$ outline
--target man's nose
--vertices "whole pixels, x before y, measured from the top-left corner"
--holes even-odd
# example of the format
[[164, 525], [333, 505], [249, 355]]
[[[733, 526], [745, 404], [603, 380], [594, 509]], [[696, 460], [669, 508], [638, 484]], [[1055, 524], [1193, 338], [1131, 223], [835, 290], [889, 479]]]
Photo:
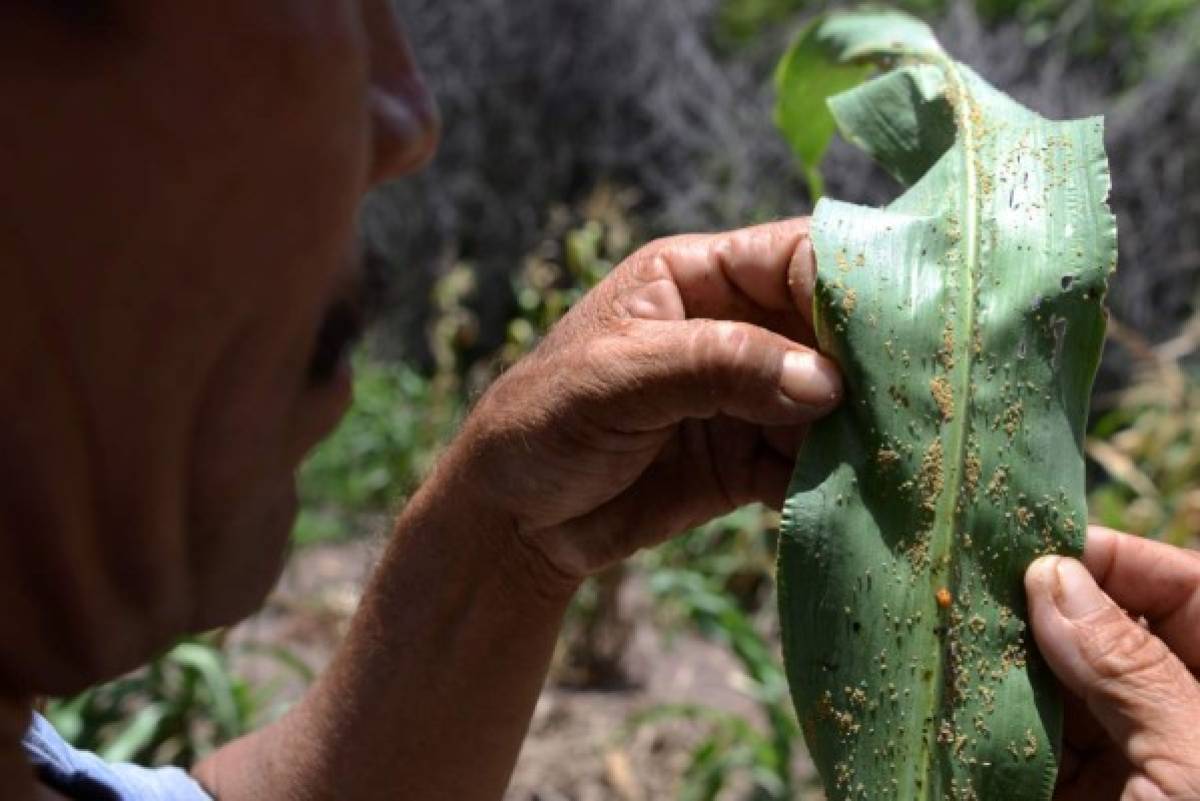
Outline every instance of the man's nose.
[[421, 76], [402, 26], [389, 0], [367, 0], [369, 9], [366, 17], [370, 39], [371, 83], [369, 100], [371, 113], [372, 147], [371, 182], [375, 184], [398, 178], [420, 169], [433, 157], [440, 135], [440, 120], [434, 100]]
[[417, 93], [403, 93], [373, 85], [371, 90], [372, 138], [371, 182], [376, 184], [395, 179], [418, 170], [427, 164], [435, 152], [440, 135], [440, 120], [432, 97], [423, 88]]

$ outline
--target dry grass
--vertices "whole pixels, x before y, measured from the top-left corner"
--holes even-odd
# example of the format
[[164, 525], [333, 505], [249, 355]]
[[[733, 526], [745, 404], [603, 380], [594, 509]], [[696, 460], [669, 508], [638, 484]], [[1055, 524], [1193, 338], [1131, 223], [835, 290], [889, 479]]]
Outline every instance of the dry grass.
[[1127, 390], [1096, 398], [1097, 420], [1087, 446], [1089, 455], [1112, 480], [1094, 491], [1090, 502], [1095, 521], [1178, 545], [1195, 545], [1200, 531], [1200, 376], [1186, 367], [1186, 361], [1200, 349], [1200, 317], [1195, 319], [1174, 339], [1155, 347], [1134, 331], [1114, 323], [1111, 338], [1133, 358], [1137, 378]]

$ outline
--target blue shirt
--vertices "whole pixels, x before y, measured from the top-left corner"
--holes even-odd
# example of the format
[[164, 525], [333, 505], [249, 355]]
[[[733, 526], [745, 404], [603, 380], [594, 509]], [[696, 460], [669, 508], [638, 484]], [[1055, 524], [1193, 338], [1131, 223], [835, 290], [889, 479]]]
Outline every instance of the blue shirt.
[[46, 786], [74, 801], [213, 801], [194, 780], [178, 768], [147, 769], [125, 764], [108, 764], [94, 754], [78, 750], [66, 743], [42, 716], [35, 714], [31, 725], [23, 740], [23, 748], [40, 781]]

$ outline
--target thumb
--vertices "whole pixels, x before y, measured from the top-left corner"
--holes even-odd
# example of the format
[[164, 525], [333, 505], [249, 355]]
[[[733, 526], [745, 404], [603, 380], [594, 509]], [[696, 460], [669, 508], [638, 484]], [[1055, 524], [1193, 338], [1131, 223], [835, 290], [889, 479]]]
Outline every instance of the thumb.
[[1035, 639], [1044, 658], [1066, 688], [1082, 700], [1134, 766], [1147, 773], [1153, 773], [1152, 761], [1172, 761], [1173, 755], [1189, 763], [1200, 750], [1196, 721], [1200, 719], [1200, 688], [1190, 672], [1159, 638], [1133, 620], [1102, 591], [1086, 568], [1074, 559], [1048, 557], [1037, 560], [1026, 573], [1026, 584]]
[[609, 419], [626, 431], [653, 431], [689, 418], [705, 419], [722, 414], [758, 425], [783, 426], [809, 421], [830, 411], [841, 397], [841, 379], [835, 364], [814, 351], [766, 329], [744, 322], [697, 319], [682, 321], [632, 321], [615, 334], [593, 342], [581, 359], [571, 355], [570, 379], [585, 388], [603, 387], [590, 398], [601, 407], [592, 419]]

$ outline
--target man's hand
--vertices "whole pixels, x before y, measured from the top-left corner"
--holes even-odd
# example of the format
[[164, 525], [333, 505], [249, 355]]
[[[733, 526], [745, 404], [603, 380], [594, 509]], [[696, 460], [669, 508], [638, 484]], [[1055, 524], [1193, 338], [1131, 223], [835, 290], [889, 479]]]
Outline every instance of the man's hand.
[[1068, 693], [1064, 759], [1056, 798], [1066, 801], [1178, 801], [1200, 799], [1200, 686], [1194, 673], [1200, 666], [1200, 554], [1094, 527], [1089, 534], [1083, 562], [1049, 556], [1035, 562], [1025, 576], [1034, 633], [1040, 650]]
[[814, 266], [806, 221], [791, 221], [723, 235], [675, 238], [650, 245], [619, 267], [555, 328], [536, 352], [512, 369], [486, 394], [433, 475], [408, 503], [334, 664], [301, 704], [275, 725], [225, 747], [197, 767], [196, 774], [217, 797], [231, 801], [259, 798], [484, 801], [502, 796], [545, 675], [563, 613], [579, 580], [647, 545], [749, 501], [781, 502], [805, 423], [836, 405], [841, 386], [834, 366], [807, 347]]
[[448, 458], [442, 475], [509, 521], [518, 542], [570, 584], [644, 547], [752, 501], [781, 504], [805, 424], [835, 407], [842, 389], [835, 365], [812, 351], [811, 313], [814, 260], [806, 220], [794, 220], [725, 234], [677, 237], [649, 245], [622, 264], [559, 323], [533, 354], [502, 376], [481, 401]]

